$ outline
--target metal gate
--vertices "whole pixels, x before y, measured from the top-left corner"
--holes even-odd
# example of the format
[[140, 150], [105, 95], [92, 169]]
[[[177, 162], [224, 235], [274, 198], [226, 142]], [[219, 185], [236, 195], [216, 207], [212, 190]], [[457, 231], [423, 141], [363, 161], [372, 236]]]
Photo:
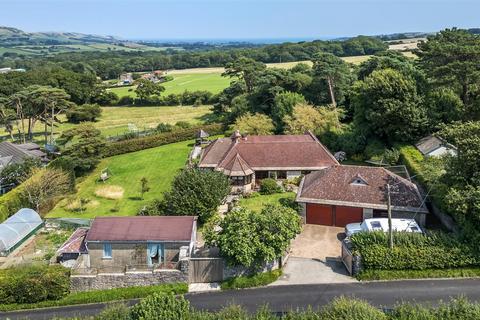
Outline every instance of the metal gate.
[[191, 258], [189, 264], [189, 283], [206, 283], [223, 281], [223, 276], [224, 260], [221, 258]]
[[352, 275], [353, 271], [353, 256], [350, 250], [349, 250], [345, 241], [342, 241], [342, 246], [341, 255], [342, 261], [343, 263], [350, 275]]

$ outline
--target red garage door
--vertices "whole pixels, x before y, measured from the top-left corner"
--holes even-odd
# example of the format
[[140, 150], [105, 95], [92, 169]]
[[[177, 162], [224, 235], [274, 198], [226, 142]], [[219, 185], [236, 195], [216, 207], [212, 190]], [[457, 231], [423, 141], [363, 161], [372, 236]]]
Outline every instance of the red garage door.
[[350, 223], [358, 222], [362, 222], [363, 218], [363, 208], [345, 207], [336, 206], [335, 209], [335, 226], [342, 227], [343, 227]]
[[312, 204], [308, 203], [306, 207], [306, 224], [332, 225], [333, 225], [333, 214], [332, 207], [323, 205], [316, 204]]

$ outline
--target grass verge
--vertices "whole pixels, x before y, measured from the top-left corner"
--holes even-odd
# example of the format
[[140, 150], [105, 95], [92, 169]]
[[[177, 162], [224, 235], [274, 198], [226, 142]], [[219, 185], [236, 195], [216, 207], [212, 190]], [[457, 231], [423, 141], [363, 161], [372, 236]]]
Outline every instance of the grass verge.
[[283, 274], [281, 269], [271, 271], [257, 274], [250, 276], [244, 276], [232, 278], [225, 281], [221, 283], [221, 290], [241, 289], [262, 286], [269, 284], [275, 281]]
[[480, 277], [480, 266], [475, 268], [442, 269], [411, 270], [366, 270], [361, 273], [357, 275], [357, 279], [361, 281], [374, 280], [390, 280], [413, 279], [438, 278], [457, 278], [476, 277]]
[[143, 298], [154, 293], [163, 293], [167, 294], [171, 293], [176, 294], [182, 294], [188, 292], [188, 285], [185, 283], [178, 283], [176, 284], [166, 284], [153, 286], [121, 288], [106, 290], [101, 290], [73, 293], [71, 293], [65, 297], [59, 300], [45, 301], [29, 304], [0, 304], [0, 311], [5, 312], [26, 309], [32, 309], [63, 306], [83, 304], [107, 302], [121, 300]]

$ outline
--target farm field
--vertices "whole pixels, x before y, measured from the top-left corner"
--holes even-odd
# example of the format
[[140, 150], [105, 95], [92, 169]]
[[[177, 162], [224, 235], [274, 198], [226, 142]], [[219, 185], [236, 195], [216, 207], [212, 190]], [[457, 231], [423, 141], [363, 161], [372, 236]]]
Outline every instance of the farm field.
[[[194, 124], [201, 124], [203, 121], [203, 117], [210, 113], [210, 106], [201, 106], [197, 107], [185, 106], [166, 107], [163, 106], [159, 107], [102, 107], [102, 114], [98, 121], [94, 122], [94, 126], [101, 130], [102, 134], [106, 136], [111, 136], [126, 133], [129, 129], [128, 124], [134, 124], [140, 130], [156, 127], [160, 122], [174, 124], [179, 121], [185, 121]], [[63, 122], [54, 129], [57, 135], [66, 130], [74, 127], [76, 124], [67, 123], [65, 114], [58, 117]], [[43, 142], [43, 127], [38, 123], [34, 131], [36, 133], [35, 140]], [[9, 135], [2, 131], [1, 139], [9, 139]]]
[[[124, 216], [135, 215], [145, 204], [154, 199], [161, 198], [164, 191], [168, 190], [177, 172], [184, 166], [191, 148], [193, 141], [184, 141], [144, 150], [103, 159], [94, 171], [89, 175], [79, 180], [77, 187], [77, 193], [59, 202], [55, 208], [47, 215], [48, 218], [61, 217], [92, 218], [96, 216]], [[146, 176], [151, 191], [144, 194], [144, 199], [140, 199], [140, 180]], [[98, 180], [102, 170], [107, 168], [111, 173], [111, 177], [104, 183]], [[79, 210], [80, 199], [84, 199], [87, 203], [82, 206], [84, 211]], [[104, 194], [117, 199], [106, 199]], [[102, 192], [104, 196], [95, 195]], [[123, 188], [123, 196], [119, 194]], [[120, 188], [120, 192], [114, 188]]]
[[[165, 91], [161, 95], [176, 94], [182, 93], [185, 91], [208, 91], [214, 93], [219, 93], [230, 84], [230, 79], [221, 76], [220, 72], [216, 73], [187, 73], [177, 74], [168, 72], [174, 77], [174, 80], [166, 82], [161, 85], [165, 87]], [[135, 97], [134, 86], [130, 86], [128, 87], [122, 87], [109, 89], [120, 97], [127, 96]]]

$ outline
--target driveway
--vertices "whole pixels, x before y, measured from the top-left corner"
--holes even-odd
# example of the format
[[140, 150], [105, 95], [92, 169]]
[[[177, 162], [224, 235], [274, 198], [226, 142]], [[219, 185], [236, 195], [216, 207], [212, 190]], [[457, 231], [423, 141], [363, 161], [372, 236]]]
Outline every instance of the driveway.
[[328, 283], [341, 283], [356, 282], [355, 279], [349, 276], [340, 258], [341, 254], [341, 241], [344, 237], [344, 228], [316, 225], [312, 225], [308, 224], [303, 226], [303, 231], [292, 241], [290, 256], [286, 264], [283, 268], [283, 274], [278, 280], [271, 284], [273, 286], [280, 285], [319, 284]]
[[339, 258], [341, 255], [341, 242], [344, 238], [344, 228], [318, 225], [307, 224], [303, 226], [303, 231], [292, 241], [291, 248], [291, 256], [294, 257], [317, 259], [325, 262], [329, 259], [334, 258]]

